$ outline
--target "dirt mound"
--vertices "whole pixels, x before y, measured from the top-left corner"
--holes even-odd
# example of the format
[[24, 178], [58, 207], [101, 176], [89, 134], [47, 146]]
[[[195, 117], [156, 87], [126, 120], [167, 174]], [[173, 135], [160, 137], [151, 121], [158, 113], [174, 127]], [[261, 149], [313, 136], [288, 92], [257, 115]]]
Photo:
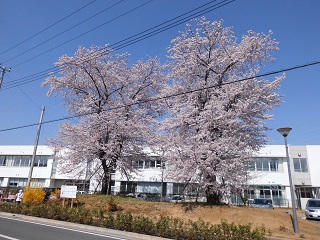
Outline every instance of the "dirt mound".
[[[298, 216], [299, 234], [295, 235], [293, 229], [293, 225], [291, 219], [291, 210], [286, 208], [266, 209], [251, 208], [234, 206], [210, 206], [199, 204], [173, 203], [150, 202], [142, 200], [130, 198], [120, 198], [117, 197], [112, 200], [124, 210], [136, 214], [152, 217], [168, 216], [173, 217], [196, 221], [201, 219], [212, 224], [217, 224], [224, 220], [240, 224], [246, 224], [251, 223], [253, 227], [264, 225], [268, 233], [272, 235], [267, 235], [268, 239], [312, 239], [316, 240], [320, 239], [320, 221], [304, 220], [304, 213], [301, 209], [297, 211]], [[93, 197], [88, 196], [83, 198], [79, 201], [84, 201], [86, 206], [94, 207], [95, 206], [99, 207], [108, 205], [109, 198], [105, 196], [99, 196]]]

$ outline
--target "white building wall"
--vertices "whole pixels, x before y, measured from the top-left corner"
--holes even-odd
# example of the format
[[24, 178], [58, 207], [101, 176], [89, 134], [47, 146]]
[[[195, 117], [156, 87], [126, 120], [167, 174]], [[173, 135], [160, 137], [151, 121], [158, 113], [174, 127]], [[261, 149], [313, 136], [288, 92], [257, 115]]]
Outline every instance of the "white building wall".
[[[4, 178], [1, 186], [8, 186], [9, 178], [28, 178], [30, 169], [30, 167], [18, 167], [14, 166], [10, 167], [6, 166], [0, 166], [0, 177]], [[34, 151], [34, 146], [26, 146], [28, 145], [20, 146], [13, 146], [10, 145], [6, 146], [0, 146], [0, 155], [15, 155], [28, 156], [32, 156]], [[38, 178], [45, 179], [44, 187], [50, 187], [50, 181], [51, 173], [52, 169], [53, 157], [48, 159], [47, 166], [45, 167], [34, 167], [32, 177], [34, 179]], [[53, 156], [54, 152], [47, 146], [39, 145], [37, 148], [36, 155], [38, 156], [40, 155]]]
[[320, 187], [320, 176], [319, 172], [320, 168], [320, 145], [307, 145], [306, 148], [307, 148], [308, 158], [308, 164], [309, 164], [308, 168], [310, 172], [311, 181], [311, 185], [315, 187]]
[[[132, 178], [136, 181], [147, 182], [161, 182], [162, 176], [162, 174], [161, 169], [140, 169], [137, 174], [133, 174]], [[126, 177], [122, 176], [121, 175], [119, 172], [116, 172], [115, 177], [115, 181], [127, 181]]]
[[283, 160], [283, 165], [282, 170], [281, 170], [277, 172], [264, 172], [260, 171], [254, 172], [250, 172], [250, 176], [255, 177], [249, 182], [253, 185], [271, 185], [275, 184], [278, 185], [289, 186], [288, 172], [288, 168], [286, 155], [286, 151], [284, 145], [268, 145], [261, 149], [258, 153], [254, 154], [254, 157], [266, 157], [271, 158], [273, 157], [278, 158], [282, 158]]
[[[249, 173], [253, 178], [249, 184], [254, 185], [280, 185], [285, 187], [286, 197], [291, 205], [291, 197], [289, 185], [288, 169], [285, 146], [283, 145], [267, 145], [258, 152], [254, 154], [254, 157], [283, 158], [283, 165], [281, 170], [277, 172], [263, 172], [258, 171]], [[47, 167], [34, 167], [33, 174], [33, 178], [38, 178], [45, 179], [45, 187], [56, 187], [66, 179], [80, 179], [84, 180], [86, 176], [75, 176], [62, 173], [58, 167], [56, 173], [52, 176], [54, 156], [54, 151], [47, 146], [39, 145], [37, 151], [37, 155], [48, 155], [53, 157], [49, 159]], [[318, 173], [320, 168], [320, 145], [306, 145], [307, 154], [311, 183], [311, 185], [315, 187], [320, 187], [320, 174]], [[8, 186], [8, 178], [27, 178], [29, 173], [29, 167], [12, 167], [0, 166], [0, 177], [3, 178], [1, 186]], [[130, 179], [131, 181], [146, 182], [162, 182], [162, 168], [154, 168], [152, 169], [140, 169], [139, 173], [134, 176], [134, 179]], [[0, 155], [33, 155], [34, 146], [0, 146]], [[115, 180], [114, 192], [120, 192], [120, 181], [127, 181], [126, 176], [121, 176], [119, 172], [116, 172], [114, 180]], [[98, 179], [92, 178], [90, 185], [90, 191], [96, 190], [99, 183]], [[170, 179], [166, 179], [164, 174], [163, 182], [167, 182], [167, 192], [170, 192], [172, 180]], [[293, 145], [292, 150], [295, 149]], [[86, 167], [84, 163], [84, 168]]]
[[[44, 145], [38, 145], [37, 148], [36, 155], [39, 156], [45, 155], [46, 156], [50, 156], [47, 163], [47, 167], [33, 167], [32, 177], [33, 181], [38, 178], [39, 179], [44, 179], [44, 187], [60, 187], [63, 180], [68, 179], [74, 179], [74, 177], [66, 174], [62, 174], [58, 168], [54, 178], [52, 178], [52, 174], [54, 158], [55, 151], [48, 146]], [[1, 184], [2, 188], [8, 186], [9, 182], [9, 178], [22, 178], [26, 179], [29, 175], [30, 167], [22, 166], [16, 167], [18, 166], [0, 166], [0, 177], [4, 179]], [[34, 146], [30, 145], [23, 145], [19, 146], [9, 145], [2, 145], [0, 148], [0, 155], [4, 155], [11, 156], [9, 155], [26, 156], [32, 156], [34, 151]]]
[[[27, 145], [16, 146], [8, 145], [3, 145], [1, 146], [0, 147], [0, 155], [33, 155], [34, 147], [35, 146]], [[47, 146], [43, 145], [39, 145], [37, 148], [37, 155], [53, 155], [54, 153], [54, 151], [50, 148]]]

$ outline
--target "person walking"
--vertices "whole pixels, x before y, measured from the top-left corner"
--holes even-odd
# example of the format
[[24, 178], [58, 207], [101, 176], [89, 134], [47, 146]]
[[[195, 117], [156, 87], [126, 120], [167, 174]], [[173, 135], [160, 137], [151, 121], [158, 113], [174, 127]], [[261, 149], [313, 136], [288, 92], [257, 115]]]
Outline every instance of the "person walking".
[[18, 193], [16, 195], [16, 203], [19, 205], [23, 200], [24, 194], [21, 188]]

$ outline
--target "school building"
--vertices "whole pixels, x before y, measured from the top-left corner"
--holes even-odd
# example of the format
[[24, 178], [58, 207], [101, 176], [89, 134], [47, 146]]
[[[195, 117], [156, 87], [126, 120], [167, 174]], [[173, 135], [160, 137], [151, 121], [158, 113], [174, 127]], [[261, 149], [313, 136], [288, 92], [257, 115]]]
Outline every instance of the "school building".
[[[288, 164], [286, 154], [286, 150], [284, 145], [267, 145], [254, 155], [250, 167], [248, 171], [251, 179], [248, 183], [244, 183], [243, 190], [243, 194], [250, 199], [251, 198], [261, 197], [272, 198], [275, 206], [291, 207], [291, 198], [288, 173]], [[191, 198], [196, 196], [203, 200], [201, 193], [197, 193], [197, 184], [192, 184], [186, 185], [167, 178], [165, 172], [167, 167], [162, 162], [160, 156], [154, 154], [151, 154], [136, 161], [135, 167], [140, 171], [129, 180], [116, 171], [112, 176], [110, 189], [113, 194], [142, 193], [149, 195], [165, 197], [175, 195], [184, 195]], [[83, 173], [76, 176], [64, 174], [60, 171], [59, 166], [55, 158], [57, 152], [47, 146], [41, 145], [37, 147], [36, 154], [34, 158], [32, 175], [30, 187], [53, 188], [59, 188], [63, 185], [76, 185], [79, 191], [87, 193], [93, 193], [99, 191], [101, 188], [100, 182], [93, 172], [90, 164], [84, 164], [84, 169]], [[290, 146], [288, 147], [297, 206], [303, 209], [308, 198], [320, 198], [320, 145]], [[34, 146], [8, 146], [2, 145], [0, 148], [0, 188], [9, 189], [22, 188], [26, 186], [30, 170], [30, 166], [33, 158]], [[231, 194], [230, 201], [234, 204], [241, 203], [239, 196]]]

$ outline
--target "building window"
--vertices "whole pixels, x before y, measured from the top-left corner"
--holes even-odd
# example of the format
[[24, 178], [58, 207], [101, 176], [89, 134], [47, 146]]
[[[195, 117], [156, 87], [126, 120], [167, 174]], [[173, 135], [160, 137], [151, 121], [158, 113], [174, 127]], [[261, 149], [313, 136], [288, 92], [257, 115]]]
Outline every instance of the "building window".
[[[9, 155], [5, 156], [0, 156], [0, 166], [15, 167], [29, 167], [31, 163], [32, 157], [31, 155], [26, 156], [12, 155]], [[34, 162], [34, 167], [47, 167], [48, 160], [50, 156], [36, 156]]]
[[185, 184], [181, 183], [173, 183], [173, 193], [174, 195], [183, 194], [183, 191], [185, 187]]
[[307, 159], [303, 158], [293, 158], [294, 170], [296, 172], [308, 172], [307, 161]]
[[137, 165], [139, 169], [143, 169], [144, 161], [137, 161]]
[[6, 166], [6, 156], [0, 156], [0, 166]]
[[31, 156], [21, 156], [21, 159], [20, 166], [25, 167], [29, 167], [31, 162]]
[[38, 166], [41, 167], [47, 167], [48, 160], [49, 156], [39, 156]]
[[[133, 160], [132, 162], [132, 166], [137, 169], [137, 168], [140, 169], [151, 169], [160, 168], [161, 166], [161, 161], [159, 160], [153, 160], [154, 158], [149, 159], [151, 160], [147, 159], [149, 160]], [[163, 162], [163, 166], [164, 168], [164, 164]]]
[[146, 169], [151, 167], [150, 161], [151, 162], [150, 160], [146, 160], [144, 164], [144, 168]]
[[64, 183], [64, 185], [73, 186], [77, 186], [77, 191], [83, 191], [88, 193], [89, 191], [90, 181], [88, 180], [65, 180]]
[[45, 184], [45, 179], [31, 179], [30, 183], [30, 187], [33, 188], [43, 188]]
[[300, 188], [301, 199], [302, 198], [313, 198], [312, 189], [310, 188]]
[[281, 158], [257, 158], [255, 159], [249, 163], [249, 170], [252, 171], [263, 171], [274, 172], [278, 172], [283, 170], [282, 165], [283, 162]]
[[13, 166], [20, 166], [20, 160], [21, 156], [12, 156], [13, 160], [12, 158], [13, 162]]
[[136, 191], [140, 193], [160, 193], [161, 189], [161, 183], [157, 182], [138, 182], [136, 187]]
[[163, 168], [164, 170], [165, 167], [165, 163], [160, 160], [156, 160], [156, 168]]
[[269, 163], [268, 159], [262, 158], [258, 159], [256, 161], [256, 167], [257, 171], [269, 171]]
[[270, 166], [270, 171], [273, 171], [277, 172], [278, 170], [278, 160], [276, 159], [271, 159], [269, 160]]
[[27, 178], [9, 178], [8, 186], [11, 187], [25, 187], [27, 182]]

